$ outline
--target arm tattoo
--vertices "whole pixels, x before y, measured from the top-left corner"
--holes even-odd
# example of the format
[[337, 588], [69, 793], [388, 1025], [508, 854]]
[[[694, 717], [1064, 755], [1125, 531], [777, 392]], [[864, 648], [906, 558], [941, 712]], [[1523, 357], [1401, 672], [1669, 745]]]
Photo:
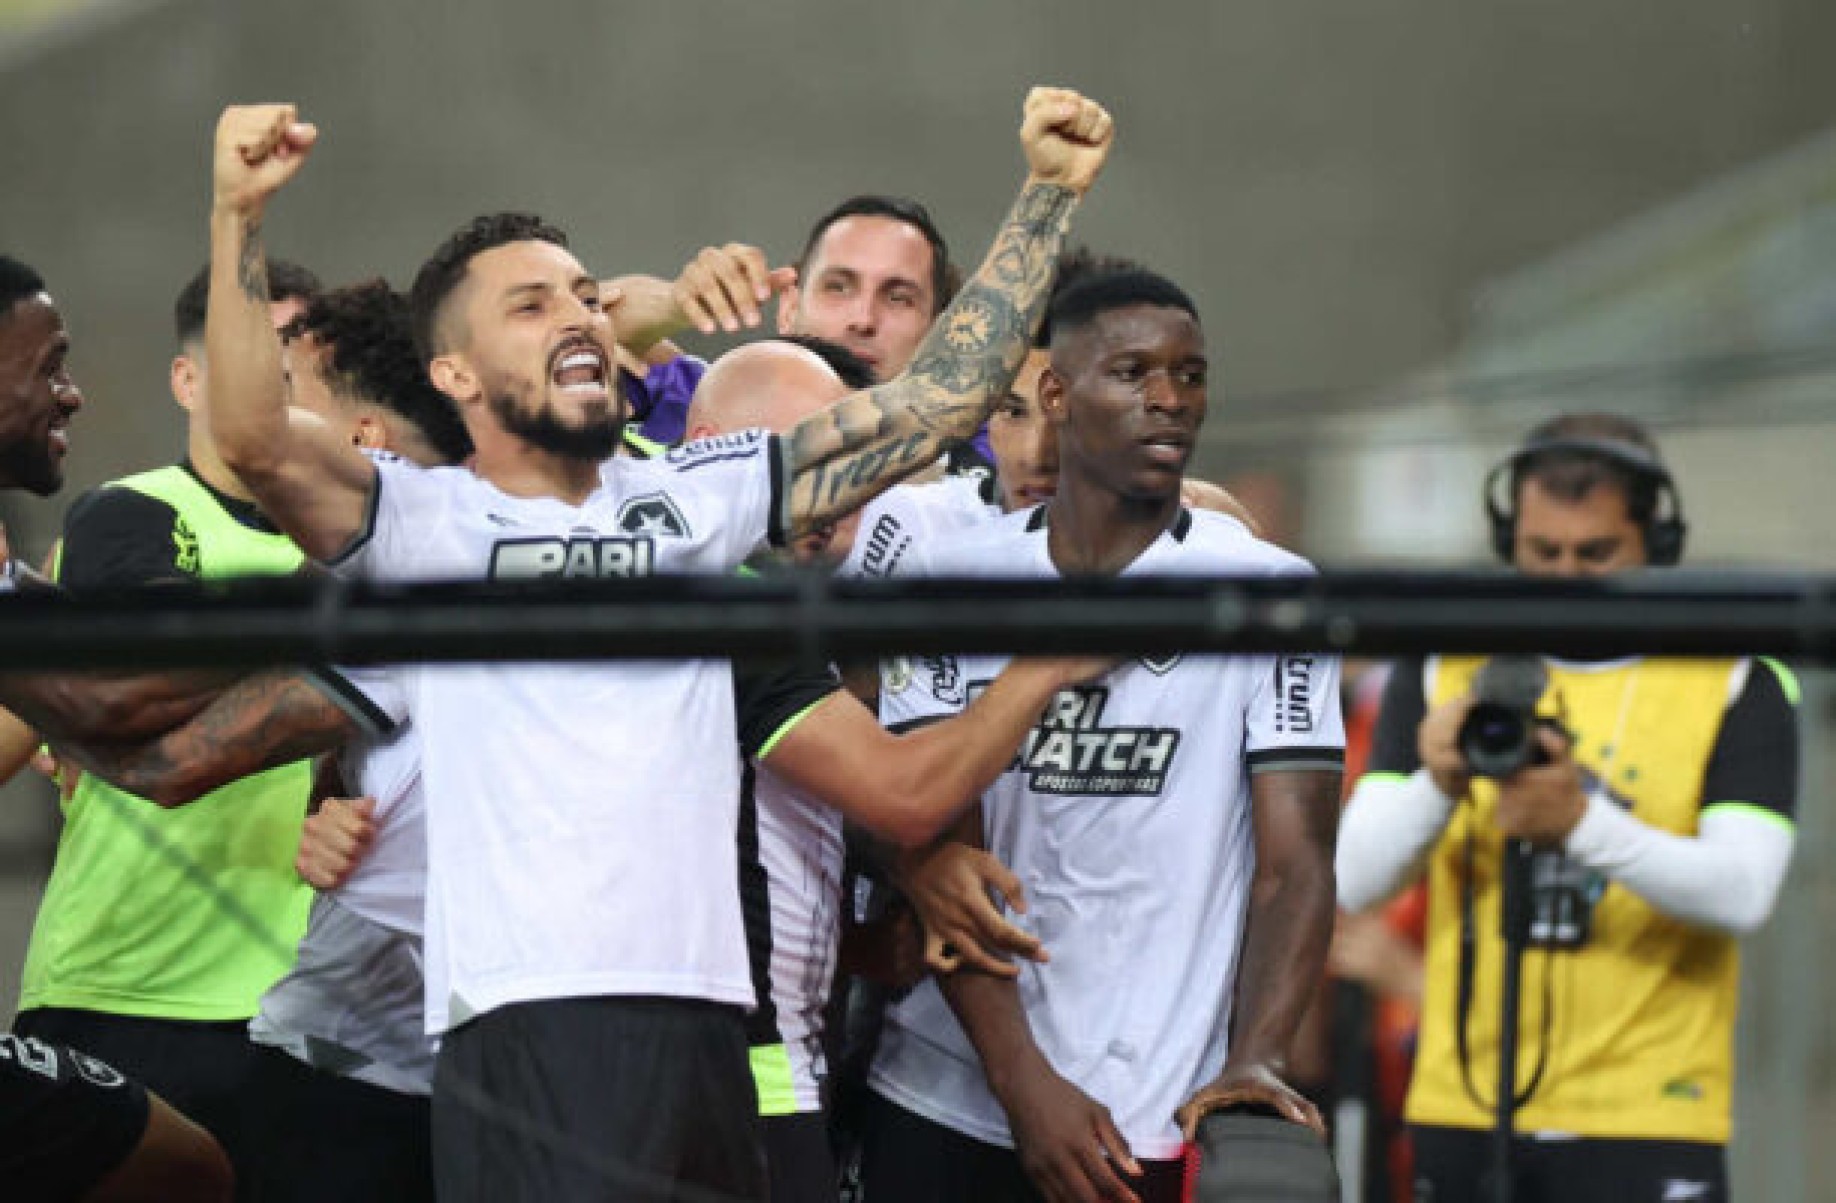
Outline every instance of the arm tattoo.
[[261, 227], [259, 221], [251, 221], [243, 231], [242, 242], [237, 261], [237, 280], [244, 294], [251, 300], [265, 306], [271, 303], [270, 289], [265, 252], [261, 240]]
[[346, 713], [317, 688], [299, 676], [267, 673], [248, 677], [228, 689], [193, 720], [146, 744], [77, 745], [67, 749], [77, 763], [130, 793], [170, 806], [191, 800], [234, 780], [335, 748], [357, 734], [356, 726]]
[[798, 425], [783, 442], [788, 481], [783, 528], [790, 533], [804, 532], [852, 511], [894, 483], [936, 459], [952, 443], [971, 437], [1007, 390], [1026, 355], [1044, 310], [1077, 195], [1057, 185], [1029, 183], [1017, 200], [980, 270], [934, 323], [906, 372], [895, 380], [847, 398]]

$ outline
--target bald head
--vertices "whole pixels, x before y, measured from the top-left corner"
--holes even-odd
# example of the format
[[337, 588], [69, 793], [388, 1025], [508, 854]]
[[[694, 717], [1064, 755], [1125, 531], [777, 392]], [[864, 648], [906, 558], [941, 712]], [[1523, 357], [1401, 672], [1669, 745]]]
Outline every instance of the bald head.
[[690, 439], [752, 428], [764, 428], [780, 434], [848, 394], [850, 390], [816, 352], [786, 342], [769, 340], [742, 346], [722, 356], [709, 367], [696, 390], [687, 415], [687, 434]]

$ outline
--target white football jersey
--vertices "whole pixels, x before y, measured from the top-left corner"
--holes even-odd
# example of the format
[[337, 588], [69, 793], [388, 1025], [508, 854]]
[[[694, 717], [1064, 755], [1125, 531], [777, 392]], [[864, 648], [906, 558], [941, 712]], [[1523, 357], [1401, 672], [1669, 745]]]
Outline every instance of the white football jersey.
[[422, 917], [426, 873], [425, 806], [420, 779], [420, 745], [412, 725], [397, 726], [406, 715], [406, 699], [392, 670], [362, 669], [322, 674], [327, 691], [355, 709], [375, 737], [354, 742], [340, 756], [345, 788], [375, 801], [376, 841], [341, 888], [316, 896], [293, 968], [265, 993], [249, 1031], [254, 1042], [274, 1046], [321, 1070], [355, 1078], [399, 1092], [426, 1095], [431, 1091], [435, 1046], [425, 1033]]
[[[429, 858], [426, 940], [429, 1031], [440, 1032], [508, 1002], [628, 994], [692, 997], [749, 1007], [754, 1002], [735, 882], [738, 780], [732, 686], [726, 661], [418, 665], [401, 668], [408, 712], [423, 743]], [[731, 572], [774, 531], [779, 501], [776, 438], [754, 431], [703, 440], [650, 460], [614, 458], [602, 464], [600, 487], [579, 507], [552, 497], [514, 498], [467, 470], [380, 463], [370, 527], [337, 565], [343, 573], [384, 580], [496, 580]]]
[[991, 500], [994, 481], [986, 477], [950, 476], [931, 483], [894, 486], [863, 507], [854, 543], [836, 574], [845, 578], [884, 578], [909, 574], [908, 556], [916, 546], [933, 546], [937, 539], [981, 525], [1003, 513], [998, 501]]
[[[1048, 964], [1023, 963], [1018, 986], [1033, 1034], [1054, 1068], [1109, 1109], [1136, 1156], [1178, 1156], [1182, 1140], [1171, 1116], [1193, 1091], [1216, 1076], [1225, 1060], [1237, 962], [1255, 859], [1249, 776], [1265, 769], [1339, 769], [1344, 755], [1336, 656], [1167, 656], [1134, 658], [1094, 683], [1061, 693], [984, 800], [986, 845], [1023, 881], [1030, 910], [1010, 919], [1038, 936], [1052, 955]], [[898, 1105], [978, 1140], [1012, 1147], [1008, 1126], [971, 1046], [933, 982], [890, 1009], [869, 1082]], [[1179, 520], [1121, 575], [1307, 574], [1307, 562], [1251, 536], [1241, 524], [1220, 514], [1182, 512]], [[923, 546], [916, 568], [933, 575], [1055, 577], [1042, 508], [1006, 516], [972, 535]], [[959, 711], [1000, 672], [1007, 657], [965, 656], [891, 662], [882, 674], [882, 720], [894, 728]]]

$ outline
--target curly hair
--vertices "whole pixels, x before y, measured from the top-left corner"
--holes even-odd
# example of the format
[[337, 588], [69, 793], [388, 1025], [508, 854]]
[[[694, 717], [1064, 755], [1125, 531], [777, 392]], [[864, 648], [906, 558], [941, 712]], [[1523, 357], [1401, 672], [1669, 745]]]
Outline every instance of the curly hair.
[[311, 336], [327, 349], [319, 369], [327, 384], [342, 396], [376, 404], [413, 424], [447, 463], [459, 463], [473, 452], [472, 442], [454, 403], [433, 385], [414, 343], [408, 300], [384, 280], [378, 278], [319, 294], [297, 321], [298, 333]]
[[440, 320], [449, 299], [465, 279], [471, 260], [481, 253], [508, 244], [531, 241], [547, 242], [566, 249], [569, 244], [566, 234], [537, 215], [518, 212], [503, 212], [476, 217], [447, 238], [419, 269], [408, 293], [415, 344], [424, 362], [445, 350], [439, 331]]

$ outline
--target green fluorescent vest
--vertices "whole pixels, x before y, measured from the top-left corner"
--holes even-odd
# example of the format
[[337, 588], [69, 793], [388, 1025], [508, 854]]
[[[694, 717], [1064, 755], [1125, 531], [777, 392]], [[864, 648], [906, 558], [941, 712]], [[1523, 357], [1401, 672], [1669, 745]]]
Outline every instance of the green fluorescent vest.
[[[36, 921], [24, 970], [20, 1008], [67, 1007], [119, 1014], [190, 1020], [239, 1020], [253, 1016], [262, 992], [292, 965], [312, 894], [292, 868], [311, 784], [311, 762], [301, 761], [233, 782], [185, 807], [169, 811], [85, 775], [67, 804], [56, 860]], [[236, 520], [185, 470], [174, 465], [113, 482], [170, 505], [177, 514], [173, 532], [178, 566], [202, 579], [292, 573], [304, 557], [286, 537], [252, 530]]]

